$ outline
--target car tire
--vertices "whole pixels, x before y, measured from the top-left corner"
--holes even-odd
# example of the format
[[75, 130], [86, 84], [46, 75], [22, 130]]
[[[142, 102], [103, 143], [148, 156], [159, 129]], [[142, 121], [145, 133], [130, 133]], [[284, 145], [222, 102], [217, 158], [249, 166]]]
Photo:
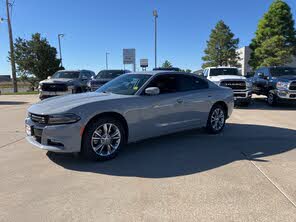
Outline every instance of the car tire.
[[118, 153], [125, 144], [126, 142], [126, 134], [122, 122], [112, 117], [105, 117], [103, 118], [97, 119], [90, 123], [87, 127], [84, 132], [82, 144], [82, 152], [83, 156], [90, 160], [103, 161], [112, 159], [117, 156]]
[[226, 119], [227, 116], [225, 107], [219, 104], [217, 104], [213, 106], [209, 114], [207, 122], [206, 130], [211, 134], [217, 134], [221, 132], [224, 128]]
[[278, 99], [276, 95], [270, 90], [268, 93], [267, 97], [267, 101], [268, 105], [273, 106], [277, 105], [278, 101]]

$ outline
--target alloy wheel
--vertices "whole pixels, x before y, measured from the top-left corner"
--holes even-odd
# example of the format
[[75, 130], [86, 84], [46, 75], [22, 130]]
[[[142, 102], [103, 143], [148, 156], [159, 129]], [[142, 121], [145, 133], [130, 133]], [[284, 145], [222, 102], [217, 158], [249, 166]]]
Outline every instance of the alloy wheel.
[[213, 129], [217, 131], [221, 130], [223, 128], [225, 121], [225, 115], [223, 110], [219, 107], [218, 109], [218, 107], [212, 112], [211, 119], [211, 124]]
[[120, 144], [121, 138], [121, 134], [119, 129], [115, 124], [109, 123], [105, 123], [101, 125], [93, 132], [93, 134], [91, 140], [91, 144], [92, 148], [97, 155], [106, 157], [114, 153], [118, 148]]

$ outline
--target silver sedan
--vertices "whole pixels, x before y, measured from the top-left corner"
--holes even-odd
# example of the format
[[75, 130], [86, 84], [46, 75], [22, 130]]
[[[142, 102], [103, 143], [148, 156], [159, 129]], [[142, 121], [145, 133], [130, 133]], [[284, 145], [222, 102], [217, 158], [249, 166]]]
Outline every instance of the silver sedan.
[[115, 157], [125, 144], [149, 138], [195, 128], [205, 127], [209, 133], [217, 134], [223, 130], [227, 118], [231, 115], [233, 108], [233, 94], [231, 89], [218, 86], [193, 74], [174, 72], [155, 71], [151, 72], [133, 73], [120, 76], [104, 85], [95, 92], [63, 96], [47, 99], [31, 106], [28, 110], [28, 116], [25, 121], [26, 125], [27, 140], [34, 145], [44, 150], [55, 152], [80, 152], [89, 159], [100, 160], [106, 160]]

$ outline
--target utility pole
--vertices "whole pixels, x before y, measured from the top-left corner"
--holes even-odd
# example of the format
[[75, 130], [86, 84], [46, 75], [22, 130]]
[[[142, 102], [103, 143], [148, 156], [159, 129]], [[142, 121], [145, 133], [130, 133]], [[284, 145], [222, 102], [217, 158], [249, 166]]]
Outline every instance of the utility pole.
[[63, 35], [65, 34], [58, 34], [58, 39], [59, 47], [59, 51], [60, 57], [61, 67], [63, 67], [62, 58], [61, 42], [60, 38], [65, 36]]
[[155, 33], [154, 32], [155, 36], [155, 40], [154, 38], [155, 42], [155, 50], [154, 48], [155, 56], [155, 68], [157, 68], [157, 22], [158, 14], [157, 10], [154, 10], [153, 12], [154, 20], [154, 24], [155, 22], [154, 26], [155, 30], [154, 29]]
[[11, 2], [10, 4], [8, 0], [6, 0], [6, 6], [7, 16], [8, 30], [9, 34], [10, 50], [10, 57], [11, 65], [12, 75], [12, 79], [14, 91], [15, 92], [19, 91], [18, 90], [17, 86], [16, 69], [15, 61], [14, 48], [13, 37], [11, 23], [10, 13], [9, 8], [12, 7]]
[[108, 70], [108, 55], [111, 53], [106, 52], [106, 70]]

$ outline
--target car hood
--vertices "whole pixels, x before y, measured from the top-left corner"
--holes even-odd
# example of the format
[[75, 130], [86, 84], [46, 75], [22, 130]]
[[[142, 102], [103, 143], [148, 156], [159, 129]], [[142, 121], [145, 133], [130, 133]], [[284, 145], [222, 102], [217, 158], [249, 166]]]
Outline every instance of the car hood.
[[59, 79], [50, 79], [44, 80], [40, 82], [41, 84], [45, 83], [49, 84], [54, 83], [59, 83], [57, 84], [62, 83], [72, 83], [76, 81], [73, 79], [61, 78], [57, 78]]
[[219, 82], [223, 80], [246, 80], [246, 78], [242, 76], [232, 75], [220, 75], [218, 76], [210, 76], [208, 79], [211, 81], [215, 82]]
[[273, 77], [274, 80], [283, 81], [296, 81], [296, 76], [294, 75], [285, 75], [287, 76]]
[[89, 92], [91, 93], [71, 94], [73, 95], [61, 96], [54, 97], [47, 99], [43, 100], [29, 107], [28, 112], [41, 115], [55, 114], [59, 113], [68, 112], [77, 107], [95, 102], [124, 98], [129, 97], [131, 96], [126, 95], [121, 95], [109, 93], [105, 93]]

